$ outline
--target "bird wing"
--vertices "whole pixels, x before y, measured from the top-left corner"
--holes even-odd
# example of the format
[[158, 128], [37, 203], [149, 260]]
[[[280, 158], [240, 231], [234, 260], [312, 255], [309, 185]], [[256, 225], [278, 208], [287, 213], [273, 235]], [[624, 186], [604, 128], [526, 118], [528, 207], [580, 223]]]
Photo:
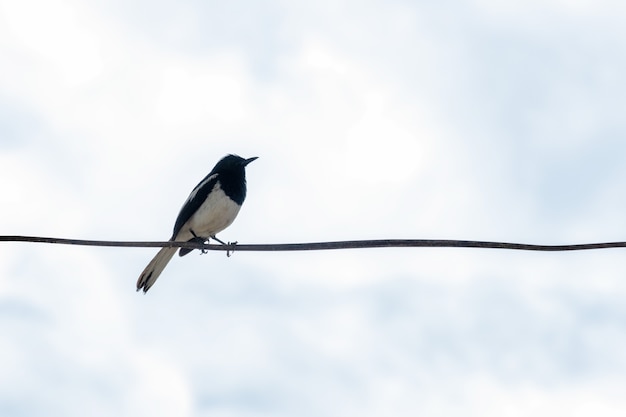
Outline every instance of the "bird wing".
[[201, 206], [215, 186], [218, 179], [218, 174], [212, 172], [205, 177], [192, 191], [181, 209], [176, 221], [173, 232], [172, 240], [175, 240], [176, 237], [181, 230], [183, 226]]

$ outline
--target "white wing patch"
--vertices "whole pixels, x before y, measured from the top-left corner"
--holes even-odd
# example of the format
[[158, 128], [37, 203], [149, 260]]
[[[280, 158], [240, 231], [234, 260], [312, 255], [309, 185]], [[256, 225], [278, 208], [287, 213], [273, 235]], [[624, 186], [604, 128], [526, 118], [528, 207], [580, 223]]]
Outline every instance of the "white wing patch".
[[205, 179], [194, 188], [188, 197], [185, 203], [185, 205], [193, 199], [196, 195], [199, 189], [200, 189], [207, 183], [216, 177], [218, 175], [217, 173], [210, 176]]

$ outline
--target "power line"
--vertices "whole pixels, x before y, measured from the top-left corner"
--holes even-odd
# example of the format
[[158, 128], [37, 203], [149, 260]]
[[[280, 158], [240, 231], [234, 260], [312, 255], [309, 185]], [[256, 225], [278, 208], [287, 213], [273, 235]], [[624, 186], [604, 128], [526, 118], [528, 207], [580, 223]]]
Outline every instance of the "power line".
[[437, 247], [442, 248], [472, 248], [518, 250], [535, 251], [572, 251], [617, 248], [626, 248], [626, 242], [586, 243], [581, 244], [547, 245], [500, 242], [461, 240], [421, 239], [399, 239], [361, 240], [322, 242], [267, 244], [244, 244], [230, 243], [225, 245], [217, 244], [204, 244], [195, 242], [151, 241], [106, 241], [27, 236], [0, 236], [0, 242], [26, 242], [56, 244], [107, 247], [134, 247], [138, 248], [155, 247], [176, 247], [205, 250], [238, 251], [297, 251], [320, 250], [377, 248]]

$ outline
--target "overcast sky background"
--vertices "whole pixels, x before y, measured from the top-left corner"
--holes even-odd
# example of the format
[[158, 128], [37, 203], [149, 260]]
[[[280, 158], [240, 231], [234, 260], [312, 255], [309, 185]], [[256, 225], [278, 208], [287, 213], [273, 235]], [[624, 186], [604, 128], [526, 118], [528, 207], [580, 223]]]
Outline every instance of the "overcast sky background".
[[[626, 5], [619, 1], [376, 1], [81, 1], [0, 0], [0, 233], [110, 240], [163, 240], [169, 238], [177, 213], [190, 191], [225, 153], [261, 157], [248, 167], [248, 197], [237, 221], [219, 237], [244, 244], [387, 238], [450, 238], [554, 244], [626, 240]], [[3, 243], [0, 247], [0, 416], [555, 416], [623, 416], [626, 410], [626, 252], [619, 250], [565, 253], [534, 253], [465, 249], [388, 249], [298, 253], [216, 253], [175, 257], [148, 295], [134, 293], [135, 281], [156, 250]]]

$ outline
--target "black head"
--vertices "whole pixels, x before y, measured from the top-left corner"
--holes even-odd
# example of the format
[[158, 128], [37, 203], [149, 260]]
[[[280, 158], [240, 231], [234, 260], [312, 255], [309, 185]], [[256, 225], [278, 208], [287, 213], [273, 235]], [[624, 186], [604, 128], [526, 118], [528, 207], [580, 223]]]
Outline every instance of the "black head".
[[244, 171], [245, 166], [251, 162], [257, 159], [259, 157], [254, 157], [247, 159], [241, 158], [239, 155], [229, 154], [221, 159], [215, 166], [212, 171], [212, 173], [223, 172], [239, 172]]
[[218, 162], [209, 175], [217, 174], [222, 190], [233, 200], [240, 205], [242, 204], [245, 199], [246, 193], [246, 184], [245, 167], [251, 162], [257, 159], [257, 157], [246, 159], [231, 154], [224, 157]]

